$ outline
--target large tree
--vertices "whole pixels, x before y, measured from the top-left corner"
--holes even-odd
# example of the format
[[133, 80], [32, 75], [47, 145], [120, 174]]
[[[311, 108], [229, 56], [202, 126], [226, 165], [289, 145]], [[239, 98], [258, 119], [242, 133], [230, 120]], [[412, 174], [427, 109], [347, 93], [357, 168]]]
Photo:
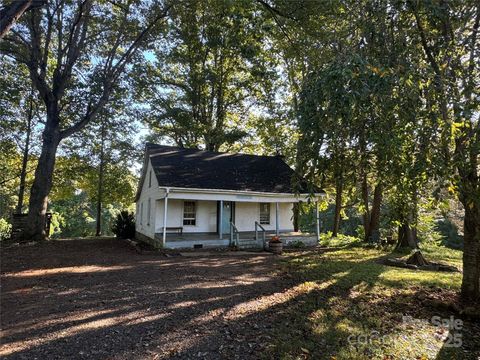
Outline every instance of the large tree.
[[151, 62], [140, 68], [141, 100], [148, 104], [145, 113], [145, 119], [157, 137], [164, 137], [174, 141], [178, 146], [193, 147], [202, 146], [209, 150], [218, 151], [222, 144], [231, 144], [245, 136], [246, 132], [242, 125], [247, 121], [252, 105], [261, 105], [261, 98], [268, 95], [268, 85], [274, 72], [268, 62], [265, 53], [267, 34], [262, 27], [264, 18], [254, 11], [260, 6], [250, 1], [192, 0], [185, 6], [178, 6], [169, 13], [168, 33], [164, 42], [159, 42], [152, 56]]
[[96, 117], [108, 101], [115, 88], [129, 69], [129, 65], [136, 55], [142, 55], [139, 51], [151, 38], [165, 17], [169, 6], [163, 3], [135, 1], [109, 2], [105, 1], [95, 2], [91, 0], [61, 1], [50, 1], [47, 7], [30, 11], [11, 30], [0, 45], [0, 51], [27, 65], [32, 83], [43, 102], [46, 110], [46, 119], [43, 131], [41, 150], [30, 195], [28, 228], [24, 238], [44, 240], [47, 236], [44, 228], [48, 196], [51, 189], [56, 154], [60, 142], [81, 130]]
[[[424, 60], [430, 70], [430, 78], [435, 87], [434, 99], [438, 109], [439, 124], [442, 128], [441, 149], [443, 153], [443, 164], [450, 165], [454, 170], [453, 187], [465, 209], [462, 296], [466, 299], [479, 301], [480, 297], [480, 125], [479, 117], [480, 109], [480, 59], [479, 33], [480, 25], [480, 7], [477, 1], [447, 2], [420, 2], [409, 0], [406, 9], [411, 15], [417, 42], [424, 55]], [[452, 174], [447, 165], [445, 174]]]

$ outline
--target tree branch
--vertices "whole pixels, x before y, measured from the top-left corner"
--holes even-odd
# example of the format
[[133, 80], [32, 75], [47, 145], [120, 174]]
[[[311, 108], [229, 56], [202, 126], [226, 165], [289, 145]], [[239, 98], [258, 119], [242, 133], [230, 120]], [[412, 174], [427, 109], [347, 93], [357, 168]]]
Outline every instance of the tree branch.
[[[71, 76], [73, 67], [77, 60], [84, 45], [85, 40], [89, 24], [90, 17], [89, 16], [92, 4], [90, 0], [85, 0], [80, 4], [79, 9], [71, 28], [69, 39], [66, 46], [61, 52], [67, 51], [65, 65], [62, 67], [62, 59], [57, 65], [54, 73], [53, 80], [54, 85], [52, 90], [55, 97], [60, 98], [64, 91], [67, 83]], [[61, 60], [63, 57], [62, 53]]]
[[8, 5], [3, 6], [0, 12], [0, 39], [4, 37], [9, 30], [24, 12], [37, 8], [46, 4], [46, 0], [14, 0]]
[[27, 63], [29, 70], [31, 79], [33, 83], [38, 90], [42, 98], [46, 104], [50, 101], [52, 95], [45, 79], [46, 67], [46, 63], [43, 63], [40, 47], [41, 41], [39, 33], [39, 11], [36, 10], [31, 13], [28, 23], [28, 27], [30, 32], [30, 41], [31, 45], [30, 58]]
[[170, 8], [170, 5], [165, 7], [161, 13], [151, 22], [148, 25], [145, 29], [141, 31], [126, 51], [121, 57], [115, 66], [111, 67], [111, 70], [105, 74], [103, 81], [103, 89], [101, 97], [95, 104], [89, 103], [87, 110], [82, 119], [68, 128], [60, 132], [60, 138], [64, 139], [81, 130], [91, 121], [96, 117], [108, 100], [112, 91], [113, 87], [117, 81], [131, 57], [138, 48], [141, 42], [148, 34], [155, 24], [166, 16]]
[[438, 64], [435, 59], [435, 58], [432, 53], [432, 51], [427, 41], [424, 29], [419, 18], [419, 16], [416, 8], [411, 0], [409, 0], [408, 3], [410, 6], [412, 10], [415, 20], [416, 25], [419, 32], [420, 37], [422, 46], [431, 65], [437, 76], [441, 77], [441, 72]]
[[286, 18], [293, 20], [297, 20], [297, 19], [288, 14], [286, 14], [282, 12], [265, 1], [263, 0], [257, 0], [257, 2], [261, 4], [263, 6], [270, 12], [280, 16]]

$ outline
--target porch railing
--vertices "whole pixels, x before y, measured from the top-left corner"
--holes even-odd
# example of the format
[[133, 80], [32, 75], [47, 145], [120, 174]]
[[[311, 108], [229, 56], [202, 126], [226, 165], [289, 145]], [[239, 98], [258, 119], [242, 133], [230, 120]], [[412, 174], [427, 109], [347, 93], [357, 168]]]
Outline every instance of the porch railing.
[[239, 232], [237, 228], [233, 222], [230, 222], [230, 245], [232, 246], [236, 245], [237, 247], [239, 244]]
[[258, 235], [259, 229], [260, 229], [262, 236], [262, 241], [263, 247], [265, 250], [266, 244], [266, 231], [265, 229], [259, 222], [255, 221], [255, 240], [258, 241]]

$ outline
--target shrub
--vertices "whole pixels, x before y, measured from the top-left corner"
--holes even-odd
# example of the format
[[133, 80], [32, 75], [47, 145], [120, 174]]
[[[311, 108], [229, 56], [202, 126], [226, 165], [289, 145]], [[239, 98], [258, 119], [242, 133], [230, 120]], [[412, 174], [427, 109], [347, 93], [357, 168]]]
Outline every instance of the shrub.
[[12, 227], [10, 223], [8, 223], [5, 219], [1, 218], [0, 219], [0, 241], [2, 241], [6, 240], [10, 238], [11, 234]]
[[295, 240], [297, 241], [292, 242], [290, 246], [293, 248], [303, 248], [305, 247], [305, 243], [300, 240]]
[[362, 245], [363, 243], [361, 240], [355, 237], [342, 234], [338, 234], [337, 237], [332, 237], [332, 232], [328, 231], [330, 232], [320, 234], [320, 245], [324, 246], [335, 247], [340, 246], [358, 245]]
[[439, 243], [450, 248], [459, 249], [463, 249], [463, 238], [460, 234], [460, 232], [456, 224], [449, 218], [445, 217], [437, 221], [435, 226], [435, 230], [439, 233], [440, 237]]
[[122, 210], [117, 216], [114, 222], [112, 227], [112, 231], [118, 238], [127, 239], [133, 239], [135, 235], [135, 223], [134, 214], [126, 210]]

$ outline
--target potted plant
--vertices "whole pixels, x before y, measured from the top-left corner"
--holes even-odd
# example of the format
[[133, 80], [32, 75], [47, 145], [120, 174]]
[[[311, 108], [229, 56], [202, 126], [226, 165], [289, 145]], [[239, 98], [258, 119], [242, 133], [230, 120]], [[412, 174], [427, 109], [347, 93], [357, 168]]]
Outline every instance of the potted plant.
[[273, 236], [269, 242], [269, 248], [272, 253], [277, 254], [281, 254], [283, 249], [283, 244], [279, 237], [277, 236]]

